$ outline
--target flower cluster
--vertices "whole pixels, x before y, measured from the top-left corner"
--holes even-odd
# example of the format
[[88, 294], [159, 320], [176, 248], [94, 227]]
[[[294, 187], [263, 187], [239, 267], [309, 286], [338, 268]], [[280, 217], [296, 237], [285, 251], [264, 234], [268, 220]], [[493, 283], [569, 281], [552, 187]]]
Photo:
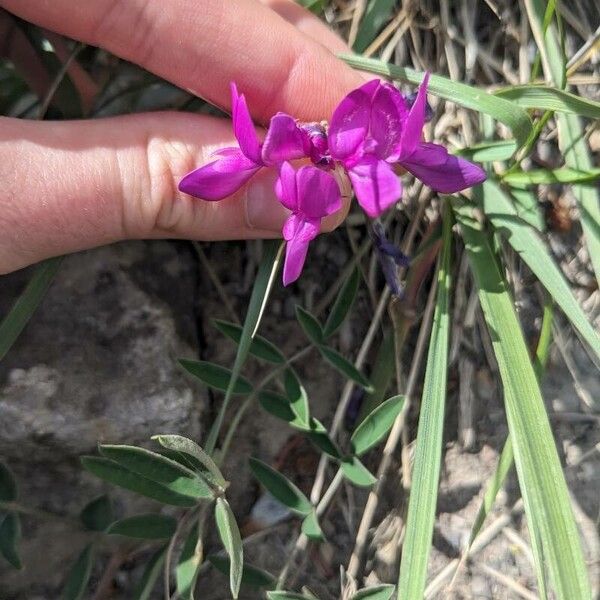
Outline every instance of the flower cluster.
[[[422, 141], [422, 131], [428, 107], [426, 98], [428, 78], [426, 74], [414, 99], [405, 97], [393, 85], [377, 80], [370, 81], [347, 95], [336, 108], [329, 123], [303, 123], [282, 112], [273, 116], [263, 141], [257, 135], [244, 96], [239, 94], [235, 85], [231, 83], [233, 128], [239, 147], [226, 148], [216, 152], [214, 161], [193, 171], [183, 178], [179, 185], [181, 191], [205, 200], [220, 200], [236, 192], [262, 167], [278, 169], [275, 192], [280, 201], [291, 213], [283, 228], [283, 236], [287, 243], [283, 280], [286, 286], [298, 278], [304, 265], [309, 243], [318, 235], [322, 218], [339, 210], [342, 205], [340, 190], [333, 173], [342, 171], [347, 174], [358, 202], [369, 217], [376, 218], [402, 197], [402, 185], [394, 167], [402, 167], [437, 192], [453, 193], [482, 182], [486, 175], [481, 168], [464, 159], [450, 155], [443, 146]], [[299, 159], [312, 162], [296, 169], [290, 163]]]

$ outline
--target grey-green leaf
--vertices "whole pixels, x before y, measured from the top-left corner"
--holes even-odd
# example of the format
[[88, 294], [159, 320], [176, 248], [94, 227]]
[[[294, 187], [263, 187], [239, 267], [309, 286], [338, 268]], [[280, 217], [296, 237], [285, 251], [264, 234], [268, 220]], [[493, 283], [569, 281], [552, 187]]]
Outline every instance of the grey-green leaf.
[[334, 349], [324, 346], [320, 346], [319, 349], [322, 355], [329, 363], [346, 377], [352, 380], [357, 384], [362, 387], [368, 392], [374, 391], [372, 385], [368, 379], [350, 362]]
[[80, 518], [85, 527], [92, 531], [105, 531], [111, 524], [114, 520], [113, 507], [109, 496], [105, 494], [94, 499], [84, 506], [80, 514]]
[[361, 54], [375, 39], [379, 31], [390, 17], [395, 4], [395, 0], [370, 0], [367, 5], [366, 9], [358, 30], [356, 38], [353, 45], [353, 50]]
[[296, 317], [306, 335], [313, 344], [318, 345], [323, 342], [323, 330], [320, 323], [316, 317], [300, 306], [296, 306]]
[[290, 368], [285, 371], [284, 378], [284, 382], [285, 392], [291, 408], [294, 413], [298, 418], [300, 422], [308, 426], [310, 422], [310, 416], [308, 398], [306, 391], [293, 369]]
[[[226, 391], [232, 376], [232, 371], [219, 365], [210, 362], [185, 359], [180, 359], [179, 362], [185, 370], [211, 388], [222, 391]], [[233, 388], [232, 394], [248, 395], [252, 390], [252, 386], [245, 378], [238, 376]]]
[[115, 535], [119, 535], [133, 538], [154, 540], [155, 539], [170, 539], [175, 532], [177, 525], [177, 520], [173, 517], [167, 515], [157, 514], [144, 514], [130, 517], [119, 520], [114, 523], [108, 528], [107, 533]]
[[362, 589], [356, 592], [351, 598], [351, 600], [389, 600], [392, 596], [395, 590], [395, 586], [390, 584], [384, 584]]
[[194, 472], [177, 462], [164, 456], [140, 447], [124, 445], [100, 445], [99, 450], [103, 456], [116, 462], [125, 468], [135, 473], [162, 485], [179, 494], [196, 499], [205, 498], [212, 498], [213, 494], [206, 481], [197, 476]]
[[267, 591], [267, 598], [270, 600], [307, 600], [307, 596], [293, 592], [287, 591]]
[[515, 152], [517, 148], [517, 143], [513, 140], [500, 140], [496, 141], [484, 142], [468, 147], [453, 151], [452, 153], [469, 159], [476, 162], [487, 162], [508, 160]]
[[297, 486], [291, 482], [283, 475], [263, 462], [255, 458], [251, 458], [249, 462], [253, 474], [276, 499], [291, 510], [304, 516], [308, 515], [312, 510], [312, 506], [310, 502]]
[[[274, 364], [283, 364], [285, 361], [285, 357], [279, 349], [271, 342], [265, 338], [259, 335], [255, 335], [251, 342], [249, 351], [253, 356]], [[214, 324], [222, 333], [231, 339], [238, 345], [241, 340], [243, 327], [234, 323], [221, 320], [215, 318]]]
[[12, 473], [4, 463], [0, 462], [0, 502], [14, 502], [17, 498], [17, 485]]
[[63, 600], [80, 600], [83, 596], [91, 574], [93, 559], [93, 547], [90, 543], [84, 549], [78, 557], [76, 561], [70, 569], [62, 595]]
[[149, 600], [151, 594], [159, 577], [163, 571], [163, 565], [167, 547], [163, 546], [156, 551], [150, 558], [146, 565], [141, 577], [136, 586], [133, 593], [133, 600]]
[[176, 576], [177, 590], [179, 597], [183, 600], [194, 600], [194, 591], [199, 573], [199, 568], [203, 559], [203, 546], [202, 541], [199, 537], [199, 530], [197, 522], [190, 530], [184, 543], [176, 568]]
[[370, 487], [376, 483], [377, 479], [363, 464], [356, 456], [352, 457], [349, 457], [340, 463], [341, 468], [344, 475], [350, 482], [360, 487]]
[[18, 545], [21, 538], [21, 532], [20, 519], [18, 514], [10, 512], [6, 514], [0, 524], [0, 553], [15, 569], [21, 569], [22, 565], [18, 550]]
[[[211, 477], [209, 480], [221, 487], [225, 487], [227, 483], [218, 467], [210, 456], [197, 444], [194, 441], [182, 436], [173, 434], [160, 434], [151, 437], [152, 439], [158, 441], [162, 446], [175, 452], [182, 453], [187, 457], [194, 459], [200, 464], [199, 474], [206, 478], [209, 473]], [[196, 468], [199, 466], [192, 462], [190, 468]]]
[[302, 523], [301, 530], [307, 537], [313, 540], [322, 541], [324, 538], [315, 510], [312, 510], [304, 519]]
[[[242, 575], [242, 585], [246, 585], [254, 587], [270, 588], [276, 586], [276, 578], [268, 572], [248, 564], [244, 564]], [[227, 557], [216, 555], [210, 555], [207, 558], [214, 567], [223, 574], [228, 575], [230, 571], [230, 561]]]
[[243, 548], [240, 533], [233, 513], [227, 501], [220, 496], [217, 500], [215, 508], [215, 517], [220, 538], [230, 559], [230, 590], [235, 600], [238, 596], [240, 587], [242, 582], [243, 566]]
[[152, 481], [125, 468], [119, 464], [104, 457], [84, 456], [81, 460], [82, 466], [91, 473], [110, 483], [137, 493], [165, 504], [187, 507], [194, 506], [197, 501], [193, 498], [173, 491], [164, 485]]
[[335, 333], [344, 321], [351, 309], [358, 291], [360, 279], [360, 273], [358, 269], [354, 268], [351, 275], [343, 284], [334, 302], [323, 329], [323, 334], [326, 339]]
[[397, 395], [390, 398], [382, 403], [361, 422], [354, 432], [351, 438], [351, 443], [354, 454], [358, 456], [362, 455], [382, 440], [391, 428], [396, 418], [404, 406], [405, 396], [401, 395]]

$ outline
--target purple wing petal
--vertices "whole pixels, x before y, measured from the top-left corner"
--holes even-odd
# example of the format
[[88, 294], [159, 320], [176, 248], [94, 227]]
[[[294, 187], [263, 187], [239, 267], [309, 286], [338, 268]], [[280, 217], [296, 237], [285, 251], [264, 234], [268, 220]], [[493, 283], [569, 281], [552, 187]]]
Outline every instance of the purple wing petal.
[[388, 163], [366, 155], [361, 161], [351, 168], [348, 172], [355, 194], [360, 205], [370, 218], [378, 217], [389, 207], [400, 199], [402, 194], [402, 187], [401, 182]]
[[354, 90], [344, 98], [335, 110], [330, 123], [328, 135], [331, 155], [337, 159], [342, 160], [354, 154], [368, 133], [372, 97], [381, 84], [380, 80], [373, 80]]
[[313, 166], [303, 166], [298, 171], [296, 176], [298, 195], [298, 211], [310, 219], [319, 219], [328, 215], [332, 214], [341, 208], [341, 196], [338, 184], [332, 175]]
[[287, 161], [281, 164], [279, 171], [279, 176], [275, 184], [275, 192], [279, 200], [285, 207], [294, 212], [298, 212], [298, 196], [296, 180], [296, 172], [292, 166]]
[[260, 143], [248, 109], [244, 94], [238, 94], [236, 85], [232, 81], [231, 85], [232, 105], [232, 116], [234, 133], [244, 155], [258, 165], [262, 164], [261, 157]]
[[415, 149], [417, 145], [421, 140], [423, 127], [425, 120], [427, 105], [427, 88], [430, 74], [426, 72], [422, 82], [419, 87], [416, 99], [412, 106], [404, 125], [399, 147], [396, 153], [400, 159], [410, 155]]
[[370, 130], [371, 137], [376, 141], [375, 153], [378, 158], [394, 160], [395, 149], [399, 146], [404, 126], [409, 114], [409, 110], [403, 96], [396, 88], [389, 84], [382, 84], [374, 94], [371, 111]]
[[273, 165], [281, 163], [284, 161], [298, 159], [307, 156], [310, 149], [308, 140], [297, 125], [295, 120], [290, 116], [284, 113], [279, 113], [271, 118], [270, 125], [265, 138], [262, 148], [262, 159], [265, 164]]
[[178, 186], [179, 190], [187, 194], [206, 200], [213, 201], [220, 200], [233, 194], [249, 180], [259, 168], [254, 162], [245, 157], [239, 149], [230, 148], [220, 153], [218, 159], [191, 172], [182, 179]]
[[284, 237], [287, 241], [283, 277], [283, 283], [286, 286], [298, 279], [303, 268], [308, 250], [309, 242], [317, 236], [319, 232], [319, 221], [311, 220], [305, 220], [297, 215], [292, 215], [285, 223], [283, 231]]
[[420, 143], [409, 158], [402, 161], [401, 164], [416, 177], [435, 191], [448, 194], [457, 192], [480, 183], [486, 179], [485, 171], [481, 167], [466, 160], [449, 154], [443, 146], [430, 143]]

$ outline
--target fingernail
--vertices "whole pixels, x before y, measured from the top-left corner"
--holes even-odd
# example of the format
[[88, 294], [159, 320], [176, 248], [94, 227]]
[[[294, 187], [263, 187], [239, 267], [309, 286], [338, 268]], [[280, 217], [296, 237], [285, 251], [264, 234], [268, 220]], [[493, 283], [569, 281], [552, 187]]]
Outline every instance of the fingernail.
[[275, 182], [277, 177], [277, 173], [271, 170], [265, 170], [254, 176], [247, 186], [245, 194], [245, 205], [247, 225], [251, 228], [256, 229], [261, 229], [269, 231], [280, 231], [286, 219], [290, 213], [279, 201], [275, 194]]

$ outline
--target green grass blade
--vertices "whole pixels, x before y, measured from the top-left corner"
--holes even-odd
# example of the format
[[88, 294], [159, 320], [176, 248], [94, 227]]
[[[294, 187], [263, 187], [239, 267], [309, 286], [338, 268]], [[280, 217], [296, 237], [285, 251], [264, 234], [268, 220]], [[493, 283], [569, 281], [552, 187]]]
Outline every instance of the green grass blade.
[[585, 171], [569, 168], [562, 168], [558, 169], [543, 169], [528, 171], [511, 171], [501, 178], [504, 182], [512, 186], [525, 186], [542, 184], [565, 183], [592, 183], [600, 179], [600, 168], [595, 168]]
[[510, 159], [517, 149], [517, 143], [513, 140], [497, 140], [484, 142], [468, 147], [452, 151], [453, 154], [462, 156], [476, 162], [497, 161], [502, 161]]
[[243, 329], [232, 371], [232, 375], [227, 388], [224, 399], [217, 416], [211, 428], [204, 448], [208, 454], [212, 454], [216, 446], [220, 430], [222, 426], [226, 411], [235, 389], [235, 385], [243, 365], [249, 353], [254, 338], [256, 334], [279, 267], [283, 245], [280, 241], [272, 240], [264, 242], [263, 254], [252, 292], [246, 317], [244, 322]]
[[370, 0], [363, 17], [352, 49], [358, 53], [362, 53], [374, 40], [382, 27], [390, 17], [392, 13], [396, 0]]
[[57, 257], [46, 260], [37, 266], [33, 275], [23, 292], [0, 325], [0, 361], [4, 358], [26, 325], [43, 298], [61, 263], [63, 257]]
[[441, 457], [445, 400], [446, 395], [450, 317], [449, 299], [451, 282], [450, 266], [452, 234], [452, 215], [446, 210], [444, 221], [443, 244], [437, 279], [438, 286], [436, 304], [430, 341], [416, 444], [414, 465], [405, 536], [400, 567], [398, 586], [398, 597], [407, 600], [421, 600], [424, 594], [429, 556], [435, 518]]
[[[565, 60], [556, 27], [552, 24], [545, 30], [543, 26], [545, 8], [543, 0], [526, 0], [525, 5], [533, 34], [540, 50], [545, 74], [555, 85], [561, 86], [563, 82]], [[573, 185], [572, 191], [579, 207], [581, 222], [588, 250], [597, 280], [600, 286], [600, 195], [597, 185], [589, 184]], [[559, 113], [556, 117], [559, 139], [559, 146], [564, 156], [566, 166], [582, 171], [590, 171], [593, 166], [581, 123], [578, 115]]]
[[[471, 264], [479, 290], [479, 296], [503, 383], [507, 418], [514, 451], [519, 483], [532, 536], [539, 536], [557, 598], [566, 600], [590, 598], [591, 594], [578, 532], [574, 519], [567, 487], [534, 369], [529, 358], [526, 344], [504, 279], [495, 259], [489, 237], [483, 232], [470, 207], [456, 202], [455, 208]], [[538, 580], [544, 580], [544, 570], [538, 566]]]
[[600, 360], [600, 337], [588, 320], [571, 291], [570, 287], [560, 270], [553, 260], [549, 251], [544, 243], [535, 230], [519, 219], [516, 211], [509, 199], [499, 186], [489, 179], [475, 193], [482, 196], [484, 211], [492, 223], [495, 229], [504, 236], [523, 261], [527, 264], [596, 355]]
[[[462, 83], [456, 82], [439, 75], [431, 74], [428, 89], [430, 93], [470, 109], [487, 114], [508, 126], [512, 131], [520, 147], [524, 145], [532, 131], [532, 122], [526, 111], [511, 101], [491, 95], [480, 89]], [[420, 84], [423, 78], [423, 73], [410, 68], [397, 66], [374, 59], [369, 59], [353, 55], [339, 55], [342, 59], [352, 67], [385, 76], [395, 80], [405, 81], [416, 85]]]
[[508, 87], [494, 91], [494, 95], [514, 102], [523, 108], [529, 109], [548, 110], [573, 114], [593, 119], [600, 119], [600, 102], [578, 96], [572, 93], [557, 88], [540, 85], [527, 84]]

